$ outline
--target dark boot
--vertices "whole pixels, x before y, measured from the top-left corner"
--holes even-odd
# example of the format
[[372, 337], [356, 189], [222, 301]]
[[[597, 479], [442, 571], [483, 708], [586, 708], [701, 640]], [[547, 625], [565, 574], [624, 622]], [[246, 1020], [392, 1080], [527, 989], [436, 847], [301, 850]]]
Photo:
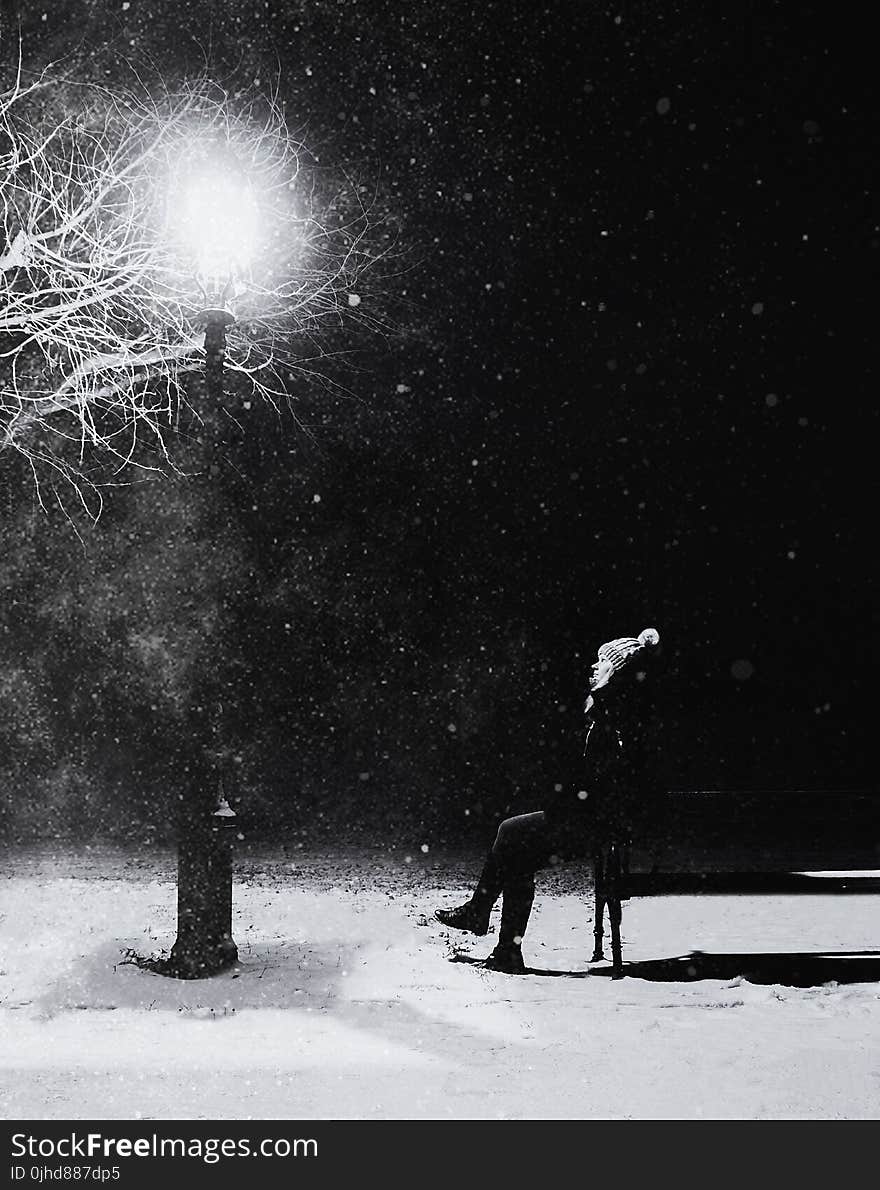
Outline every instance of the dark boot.
[[487, 935], [491, 910], [501, 891], [501, 869], [496, 857], [490, 851], [471, 899], [463, 905], [447, 910], [442, 909], [435, 912], [434, 917], [444, 925], [480, 936]]
[[471, 900], [462, 905], [448, 910], [438, 909], [433, 916], [444, 925], [480, 936], [488, 934], [489, 911], [484, 912]]
[[534, 898], [535, 889], [534, 878], [531, 873], [524, 873], [506, 880], [503, 890], [502, 916], [498, 944], [492, 953], [483, 963], [484, 968], [510, 974], [525, 974], [526, 970], [521, 949], [522, 942], [527, 926]]
[[526, 974], [526, 970], [520, 946], [513, 944], [502, 947], [500, 943], [482, 963], [482, 968], [504, 973], [517, 975]]

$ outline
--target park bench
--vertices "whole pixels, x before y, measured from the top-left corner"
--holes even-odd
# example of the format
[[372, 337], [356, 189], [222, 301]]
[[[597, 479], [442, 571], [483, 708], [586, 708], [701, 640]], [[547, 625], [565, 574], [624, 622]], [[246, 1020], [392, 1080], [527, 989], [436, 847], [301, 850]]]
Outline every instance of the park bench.
[[621, 935], [622, 903], [634, 897], [682, 895], [790, 895], [863, 894], [880, 892], [880, 802], [876, 795], [862, 793], [673, 791], [660, 795], [635, 827], [620, 828], [602, 839], [593, 856], [595, 902], [593, 962], [603, 961], [604, 914], [607, 907], [611, 938], [613, 979], [624, 976]]

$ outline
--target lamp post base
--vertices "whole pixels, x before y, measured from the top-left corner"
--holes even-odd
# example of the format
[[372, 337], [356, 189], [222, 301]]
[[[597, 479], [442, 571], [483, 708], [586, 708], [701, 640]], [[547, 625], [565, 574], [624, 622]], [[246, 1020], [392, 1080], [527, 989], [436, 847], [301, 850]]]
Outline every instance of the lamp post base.
[[228, 936], [208, 945], [199, 940], [183, 941], [179, 937], [172, 949], [170, 957], [162, 966], [161, 973], [174, 978], [189, 980], [208, 978], [221, 973], [235, 965], [238, 959], [237, 947], [233, 939]]
[[184, 979], [207, 978], [229, 968], [238, 960], [238, 951], [232, 936], [232, 853], [226, 832], [229, 826], [191, 823], [178, 844], [178, 935], [163, 973]]

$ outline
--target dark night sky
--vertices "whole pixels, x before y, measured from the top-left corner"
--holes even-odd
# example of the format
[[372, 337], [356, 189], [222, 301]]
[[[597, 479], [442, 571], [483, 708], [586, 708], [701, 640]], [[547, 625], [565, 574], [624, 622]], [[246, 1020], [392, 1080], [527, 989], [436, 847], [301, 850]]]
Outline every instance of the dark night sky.
[[[298, 514], [297, 531], [327, 536], [334, 524], [364, 543], [365, 562], [399, 578], [402, 604], [419, 595], [418, 646], [435, 658], [482, 641], [490, 657], [526, 641], [512, 709], [535, 748], [554, 748], [572, 730], [590, 656], [600, 641], [656, 624], [665, 641], [673, 783], [870, 787], [868, 736], [873, 679], [874, 535], [863, 523], [872, 500], [876, 409], [868, 303], [878, 241], [871, 156], [877, 133], [872, 69], [809, 6], [749, 2], [720, 10], [696, 1], [668, 4], [319, 2], [205, 3], [47, 1], [20, 6], [26, 56], [76, 52], [99, 77], [113, 47], [148, 56], [170, 77], [200, 66], [205, 45], [217, 70], [277, 80], [288, 114], [323, 161], [360, 168], [375, 176], [410, 252], [401, 303], [410, 331], [369, 349], [349, 385], [359, 401], [308, 405], [317, 441], [298, 448], [323, 502]], [[395, 619], [393, 582], [384, 615]]]

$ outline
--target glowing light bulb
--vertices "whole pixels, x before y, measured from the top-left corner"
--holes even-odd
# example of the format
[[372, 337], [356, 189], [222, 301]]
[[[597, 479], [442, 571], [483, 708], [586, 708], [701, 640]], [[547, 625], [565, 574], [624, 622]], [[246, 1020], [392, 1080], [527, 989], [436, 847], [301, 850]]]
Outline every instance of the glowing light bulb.
[[246, 272], [255, 254], [258, 228], [258, 212], [254, 195], [245, 178], [235, 170], [203, 169], [190, 177], [185, 183], [179, 196], [180, 207], [174, 215], [180, 226], [181, 237], [194, 264], [198, 281], [207, 294], [214, 296], [225, 295], [232, 284]]

